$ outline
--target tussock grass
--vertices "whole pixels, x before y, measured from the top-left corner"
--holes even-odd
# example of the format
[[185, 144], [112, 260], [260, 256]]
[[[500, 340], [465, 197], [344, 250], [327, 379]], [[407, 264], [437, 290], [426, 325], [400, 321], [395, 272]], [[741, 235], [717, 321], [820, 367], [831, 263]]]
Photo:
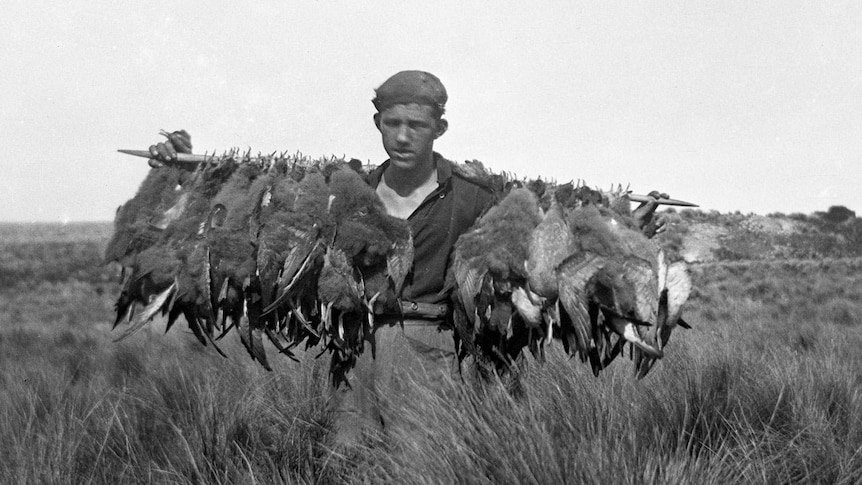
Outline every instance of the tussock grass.
[[3, 335], [3, 387], [0, 394], [0, 483], [150, 483], [247, 483], [250, 477], [258, 476], [265, 484], [277, 476], [286, 481], [316, 475], [315, 455], [322, 453], [329, 419], [321, 403], [324, 396], [325, 366], [314, 361], [279, 369], [279, 373], [266, 373], [245, 362], [238, 345], [227, 345], [237, 358], [225, 360], [208, 352], [190, 351], [185, 335], [177, 341], [159, 341], [154, 334], [127, 344], [114, 344], [96, 332], [61, 332], [56, 337], [23, 328]]
[[401, 403], [409, 420], [409, 434], [397, 437], [402, 454], [379, 456], [383, 470], [374, 481], [417, 483], [857, 483], [862, 477], [862, 445], [860, 419], [862, 412], [858, 370], [834, 357], [814, 354], [799, 358], [789, 349], [768, 353], [743, 352], [751, 347], [743, 342], [738, 350], [715, 339], [716, 349], [697, 341], [683, 341], [672, 359], [662, 363], [656, 374], [640, 382], [632, 380], [630, 370], [617, 365], [608, 375], [595, 380], [579, 365], [557, 355], [542, 367], [531, 363], [522, 377], [523, 394], [516, 398], [497, 385], [478, 393], [456, 386], [441, 394], [418, 390], [419, 398]]
[[220, 344], [231, 357], [225, 360], [177, 328], [162, 337], [158, 325], [120, 344], [112, 343], [108, 325], [115, 283], [66, 278], [0, 287], [0, 483], [631, 483], [862, 483], [862, 263], [857, 260], [702, 265], [694, 268], [695, 293], [686, 314], [693, 331], [675, 330], [666, 357], [642, 382], [633, 378], [633, 365], [623, 357], [598, 379], [585, 366], [552, 347], [544, 364], [525, 357], [517, 376], [498, 382], [448, 381], [435, 390], [416, 386], [389, 404], [401, 410], [401, 425], [388, 436], [372, 437], [352, 449], [333, 449], [331, 419], [325, 410], [327, 361], [301, 354], [301, 364], [274, 358], [275, 372], [267, 373], [248, 360], [244, 349], [230, 338]]

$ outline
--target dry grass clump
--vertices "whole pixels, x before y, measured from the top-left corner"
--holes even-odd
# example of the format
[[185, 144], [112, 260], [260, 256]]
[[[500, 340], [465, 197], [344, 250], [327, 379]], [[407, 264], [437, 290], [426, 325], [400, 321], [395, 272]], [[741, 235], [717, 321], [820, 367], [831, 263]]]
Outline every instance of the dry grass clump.
[[397, 480], [402, 483], [856, 483], [862, 476], [860, 421], [859, 384], [850, 385], [847, 366], [826, 382], [818, 377], [834, 363], [801, 365], [782, 375], [762, 371], [762, 366], [777, 363], [725, 354], [701, 360], [687, 356], [657, 371], [647, 386], [636, 383], [621, 372], [595, 380], [562, 360], [530, 371], [524, 377], [522, 398], [515, 398], [498, 387], [480, 394], [459, 390], [448, 396], [426, 392], [404, 405], [410, 419], [409, 434], [398, 437], [406, 445], [399, 454], [378, 456], [384, 467], [374, 480]]
[[[320, 473], [313, 463], [317, 454], [323, 453], [328, 417], [320, 401], [324, 393], [325, 368], [314, 361], [266, 376], [241, 358], [228, 361], [204, 352], [188, 354], [186, 340], [113, 344], [95, 333], [62, 332], [56, 337], [20, 329], [3, 338], [3, 388], [0, 392], [0, 483], [150, 483], [248, 483], [249, 477], [281, 477], [285, 480]], [[6, 352], [18, 346], [23, 352]]]

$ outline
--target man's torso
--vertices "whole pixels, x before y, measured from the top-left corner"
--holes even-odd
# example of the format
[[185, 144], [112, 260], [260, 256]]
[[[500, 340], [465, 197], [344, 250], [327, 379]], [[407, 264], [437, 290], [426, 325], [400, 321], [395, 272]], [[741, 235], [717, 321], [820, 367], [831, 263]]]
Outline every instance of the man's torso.
[[[473, 182], [459, 176], [452, 171], [452, 163], [435, 153], [438, 185], [418, 206], [407, 219], [413, 234], [414, 246], [414, 263], [401, 296], [404, 300], [426, 303], [440, 303], [449, 300], [445, 286], [446, 274], [454, 245], [459, 236], [468, 230], [493, 201], [493, 196], [489, 190]], [[369, 183], [376, 189], [386, 168], [386, 162], [370, 175]]]

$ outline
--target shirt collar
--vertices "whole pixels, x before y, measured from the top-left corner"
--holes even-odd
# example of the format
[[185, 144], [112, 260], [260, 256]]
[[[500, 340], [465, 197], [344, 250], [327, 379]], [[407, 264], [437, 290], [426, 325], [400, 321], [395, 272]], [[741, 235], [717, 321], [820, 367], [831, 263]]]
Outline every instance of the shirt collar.
[[[451, 163], [437, 152], [433, 152], [437, 176], [438, 186], [442, 187], [446, 185], [452, 176], [452, 170]], [[390, 164], [390, 160], [388, 159], [368, 175], [368, 182], [375, 190], [379, 184], [383, 174]]]

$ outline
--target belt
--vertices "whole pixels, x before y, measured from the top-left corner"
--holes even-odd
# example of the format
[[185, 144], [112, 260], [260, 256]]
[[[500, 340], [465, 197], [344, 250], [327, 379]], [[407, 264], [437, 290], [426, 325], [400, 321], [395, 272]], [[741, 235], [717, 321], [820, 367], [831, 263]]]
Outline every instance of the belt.
[[431, 303], [404, 301], [400, 301], [400, 313], [389, 308], [384, 308], [381, 306], [375, 306], [375, 314], [386, 319], [390, 318], [399, 319], [443, 320], [450, 314], [450, 306], [445, 303]]

